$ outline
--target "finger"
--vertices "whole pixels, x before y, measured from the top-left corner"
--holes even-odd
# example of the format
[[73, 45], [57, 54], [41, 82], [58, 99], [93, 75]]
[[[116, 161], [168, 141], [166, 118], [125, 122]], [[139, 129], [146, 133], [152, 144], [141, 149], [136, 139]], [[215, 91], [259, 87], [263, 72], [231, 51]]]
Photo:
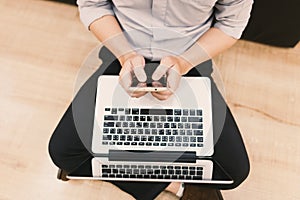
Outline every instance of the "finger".
[[131, 63], [129, 62], [125, 62], [124, 65], [121, 70], [119, 74], [119, 81], [123, 88], [126, 90], [131, 86], [132, 82], [132, 77], [131, 68], [132, 70]]
[[138, 56], [134, 57], [131, 61], [131, 63], [134, 73], [139, 81], [141, 82], [145, 82], [147, 80], [147, 76], [144, 70], [145, 63], [145, 59], [141, 56]]
[[152, 95], [156, 98], [160, 100], [167, 100], [173, 93], [171, 91], [167, 90], [168, 91], [158, 92], [151, 92]]
[[178, 71], [177, 69], [178, 67], [176, 64], [175, 66], [169, 69], [168, 71], [168, 75], [167, 80], [169, 89], [173, 92], [178, 88], [181, 78], [181, 76]]
[[168, 70], [171, 66], [172, 65], [168, 66], [163, 64], [160, 64], [156, 69], [152, 75], [152, 79], [155, 80], [159, 80], [162, 76], [166, 74]]
[[131, 91], [130, 96], [134, 98], [138, 98], [143, 96], [148, 92], [132, 92]]

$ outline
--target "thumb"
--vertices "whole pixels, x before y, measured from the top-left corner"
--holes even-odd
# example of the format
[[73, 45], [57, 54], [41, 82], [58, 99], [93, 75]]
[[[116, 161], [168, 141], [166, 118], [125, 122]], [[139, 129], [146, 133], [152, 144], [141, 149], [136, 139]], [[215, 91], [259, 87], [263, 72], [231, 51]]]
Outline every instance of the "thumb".
[[169, 66], [161, 64], [156, 68], [156, 69], [152, 75], [152, 79], [157, 81], [158, 80], [164, 75], [166, 74], [169, 68]]

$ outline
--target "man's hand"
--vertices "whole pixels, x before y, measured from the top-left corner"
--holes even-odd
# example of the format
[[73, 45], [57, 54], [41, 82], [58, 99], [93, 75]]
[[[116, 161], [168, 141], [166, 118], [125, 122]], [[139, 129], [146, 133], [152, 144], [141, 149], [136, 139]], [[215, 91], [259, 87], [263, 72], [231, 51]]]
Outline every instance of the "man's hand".
[[167, 76], [167, 84], [168, 90], [160, 92], [152, 92], [153, 96], [160, 100], [165, 100], [169, 98], [175, 91], [178, 87], [180, 82], [181, 76], [188, 72], [186, 69], [191, 69], [192, 65], [179, 56], [167, 56], [163, 58], [162, 58], [160, 62], [160, 64], [154, 72], [152, 76], [152, 79], [156, 81], [157, 80], [159, 80], [162, 76], [166, 74]]
[[137, 98], [142, 96], [146, 94], [146, 92], [138, 92], [130, 91], [129, 89], [132, 83], [132, 76], [135, 75], [139, 81], [140, 82], [141, 82], [140, 86], [142, 86], [143, 82], [146, 82], [147, 78], [145, 71], [144, 72], [145, 61], [144, 57], [138, 54], [134, 53], [130, 53], [119, 58], [119, 60], [122, 66], [122, 68], [119, 74], [119, 81], [122, 86], [131, 97], [135, 97]]

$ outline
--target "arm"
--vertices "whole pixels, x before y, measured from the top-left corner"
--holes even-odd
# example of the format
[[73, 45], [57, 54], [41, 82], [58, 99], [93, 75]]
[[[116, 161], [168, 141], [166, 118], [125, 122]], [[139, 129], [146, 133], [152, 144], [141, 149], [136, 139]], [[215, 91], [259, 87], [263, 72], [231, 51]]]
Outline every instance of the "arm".
[[169, 91], [158, 93], [153, 93], [154, 96], [162, 100], [167, 99], [175, 91], [179, 84], [180, 76], [185, 74], [195, 66], [217, 55], [232, 46], [240, 37], [249, 19], [253, 0], [218, 0], [215, 6], [215, 17], [216, 21], [214, 25], [206, 32], [185, 52], [178, 56], [169, 56], [162, 58], [160, 67], [155, 72], [152, 78], [157, 81], [163, 74], [168, 73], [168, 84], [171, 90]]
[[133, 97], [139, 97], [145, 94], [144, 92], [132, 92], [128, 90], [131, 85], [132, 76], [134, 73], [139, 81], [144, 82], [147, 78], [144, 70], [145, 60], [143, 56], [139, 55], [133, 50], [125, 37], [121, 28], [117, 20], [114, 15], [112, 8], [112, 4], [107, 0], [77, 0], [81, 20], [86, 27], [88, 29], [112, 52], [119, 61], [122, 67], [119, 80], [124, 89]]

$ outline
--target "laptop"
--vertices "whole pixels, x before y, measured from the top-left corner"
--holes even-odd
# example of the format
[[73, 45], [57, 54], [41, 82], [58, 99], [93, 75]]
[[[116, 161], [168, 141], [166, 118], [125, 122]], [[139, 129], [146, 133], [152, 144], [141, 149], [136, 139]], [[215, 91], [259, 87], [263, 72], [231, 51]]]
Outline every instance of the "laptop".
[[183, 77], [178, 88], [170, 98], [164, 101], [158, 100], [149, 93], [142, 97], [138, 98], [131, 98], [119, 84], [119, 76], [112, 76], [102, 75], [98, 79], [92, 143], [91, 149], [95, 156], [92, 160], [92, 169], [93, 175], [92, 179], [107, 180], [130, 181], [175, 182], [206, 183], [229, 184], [233, 182], [232, 178], [226, 173], [218, 163], [211, 158], [214, 151], [213, 132], [211, 86], [210, 79], [205, 77]]

